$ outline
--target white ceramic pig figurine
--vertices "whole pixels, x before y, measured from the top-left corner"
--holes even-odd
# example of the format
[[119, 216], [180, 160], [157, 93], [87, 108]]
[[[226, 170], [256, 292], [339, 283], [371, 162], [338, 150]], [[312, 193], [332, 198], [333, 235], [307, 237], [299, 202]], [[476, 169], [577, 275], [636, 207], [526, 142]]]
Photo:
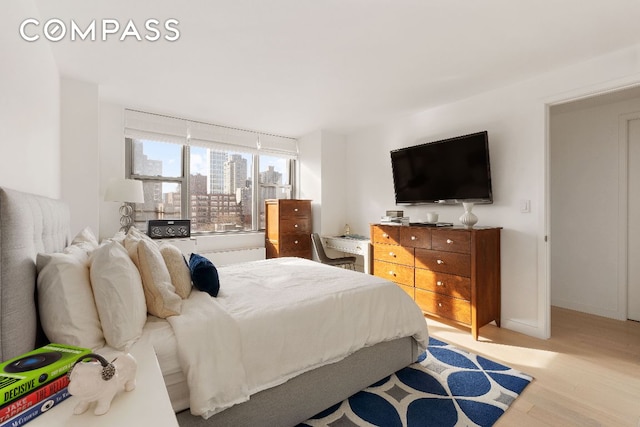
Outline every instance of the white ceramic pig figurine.
[[[126, 353], [119, 356], [111, 363], [107, 362], [102, 356], [95, 354], [90, 354], [81, 358], [72, 368], [69, 373], [70, 381], [68, 388], [70, 394], [80, 399], [74, 410], [74, 414], [83, 414], [92, 402], [97, 402], [94, 414], [99, 415], [105, 414], [109, 410], [111, 402], [117, 392], [123, 388], [126, 392], [133, 390], [137, 384], [135, 380], [137, 367], [135, 359], [130, 354]], [[88, 358], [93, 360], [85, 362]]]

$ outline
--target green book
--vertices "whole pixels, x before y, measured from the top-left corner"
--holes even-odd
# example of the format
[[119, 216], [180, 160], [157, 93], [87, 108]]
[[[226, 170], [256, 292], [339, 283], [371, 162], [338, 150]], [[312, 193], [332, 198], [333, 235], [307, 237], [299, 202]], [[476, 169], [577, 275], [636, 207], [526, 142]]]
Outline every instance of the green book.
[[0, 405], [7, 403], [56, 378], [67, 373], [74, 364], [80, 357], [91, 353], [91, 349], [52, 343], [39, 348], [0, 364]]

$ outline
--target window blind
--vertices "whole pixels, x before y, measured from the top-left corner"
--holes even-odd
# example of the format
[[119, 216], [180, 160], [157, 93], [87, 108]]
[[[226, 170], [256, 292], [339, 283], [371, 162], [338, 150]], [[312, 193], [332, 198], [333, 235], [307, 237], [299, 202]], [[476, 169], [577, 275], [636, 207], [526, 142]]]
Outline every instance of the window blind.
[[298, 141], [294, 138], [206, 123], [135, 110], [125, 109], [125, 137], [137, 139], [146, 139], [181, 144], [203, 146], [207, 148], [228, 151], [234, 150], [262, 154], [273, 154], [281, 157], [298, 158]]

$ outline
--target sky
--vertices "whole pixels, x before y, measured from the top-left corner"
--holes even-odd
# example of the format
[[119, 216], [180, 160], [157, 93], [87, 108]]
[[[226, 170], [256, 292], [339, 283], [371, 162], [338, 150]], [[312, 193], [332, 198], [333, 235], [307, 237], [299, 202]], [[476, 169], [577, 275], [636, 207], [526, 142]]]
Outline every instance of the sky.
[[[165, 176], [176, 177], [181, 175], [181, 146], [176, 144], [145, 141], [144, 148], [144, 153], [150, 159], [162, 161], [163, 169], [162, 174]], [[190, 173], [194, 175], [199, 173], [206, 176], [209, 176], [209, 168], [208, 151], [205, 147], [190, 146]], [[275, 170], [288, 176], [287, 171], [283, 170], [286, 163], [283, 159], [264, 155], [260, 155], [261, 171], [267, 170], [269, 166], [275, 166]], [[245, 153], [238, 153], [248, 160], [248, 165], [251, 165], [253, 155]], [[248, 177], [251, 177], [252, 168], [248, 167]]]

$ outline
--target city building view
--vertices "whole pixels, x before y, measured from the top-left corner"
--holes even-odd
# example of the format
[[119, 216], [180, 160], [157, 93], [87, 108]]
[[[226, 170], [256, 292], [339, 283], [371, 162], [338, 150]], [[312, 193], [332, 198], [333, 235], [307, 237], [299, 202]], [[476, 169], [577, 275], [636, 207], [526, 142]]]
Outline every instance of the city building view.
[[[152, 143], [148, 141], [133, 140], [133, 173], [143, 180], [145, 202], [135, 204], [135, 221], [138, 227], [144, 229], [149, 219], [191, 219], [191, 232], [245, 231], [253, 229], [253, 212], [259, 212], [258, 228], [264, 228], [264, 199], [290, 197], [290, 188], [288, 174], [288, 160], [281, 158], [223, 151], [198, 147], [191, 147], [191, 169], [188, 179], [188, 205], [184, 210], [182, 193], [184, 186], [181, 164], [181, 146], [176, 144]], [[254, 159], [258, 159], [260, 166], [256, 192], [252, 175]], [[253, 209], [254, 195], [257, 196], [258, 209]], [[163, 148], [154, 150], [154, 145]]]

